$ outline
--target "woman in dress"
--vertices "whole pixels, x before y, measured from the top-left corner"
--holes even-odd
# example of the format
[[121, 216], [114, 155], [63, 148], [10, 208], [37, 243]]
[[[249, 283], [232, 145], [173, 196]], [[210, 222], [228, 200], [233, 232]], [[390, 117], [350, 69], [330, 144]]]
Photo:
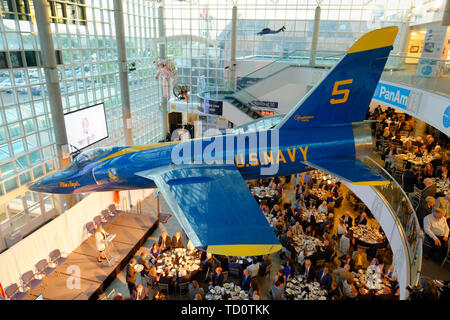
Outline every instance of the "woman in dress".
[[101, 225], [97, 227], [95, 235], [96, 246], [97, 250], [99, 253], [97, 259], [98, 262], [101, 263], [103, 259], [107, 259], [104, 255], [104, 251], [106, 250], [106, 246], [105, 239], [107, 238], [108, 234], [104, 230]]
[[161, 252], [161, 251], [157, 243], [155, 242], [153, 245], [151, 250], [150, 251], [150, 255], [149, 260], [152, 265], [155, 265], [158, 257]]
[[422, 176], [422, 180], [426, 178], [433, 178], [434, 176], [434, 169], [432, 164], [431, 163], [427, 163], [423, 171]]

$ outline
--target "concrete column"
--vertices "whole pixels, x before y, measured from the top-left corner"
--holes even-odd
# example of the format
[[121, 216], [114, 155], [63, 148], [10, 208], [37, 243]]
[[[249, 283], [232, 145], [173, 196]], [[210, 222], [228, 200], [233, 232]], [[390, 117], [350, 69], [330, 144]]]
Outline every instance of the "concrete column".
[[125, 136], [125, 141], [126, 145], [132, 145], [133, 143], [132, 123], [130, 107], [130, 100], [128, 80], [128, 67], [126, 53], [126, 47], [124, 25], [122, 0], [113, 0], [114, 9], [114, 13], [116, 37], [118, 57], [120, 86], [122, 107], [122, 117]]
[[404, 52], [407, 50], [406, 45], [407, 47], [407, 42], [409, 35], [409, 21], [403, 21], [400, 28], [398, 37], [399, 39], [396, 48], [395, 47], [393, 51], [396, 52]]
[[[70, 157], [64, 117], [64, 113], [62, 103], [60, 86], [57, 67], [57, 61], [50, 26], [50, 11], [49, 2], [45, 0], [33, 0], [41, 52], [42, 63], [46, 80], [50, 110], [52, 117], [57, 153], [60, 169], [64, 168], [70, 164]], [[67, 209], [76, 204], [76, 199], [71, 195], [67, 195], [65, 198]]]
[[231, 65], [230, 64], [231, 75], [229, 81], [231, 87], [230, 89], [234, 91], [236, 88], [236, 59], [237, 37], [237, 7], [235, 4], [232, 9], [232, 22], [231, 43], [230, 61]]
[[450, 1], [447, 0], [445, 5], [444, 10], [442, 21], [442, 26], [450, 26]]
[[318, 42], [319, 29], [320, 19], [321, 10], [320, 6], [317, 6], [315, 10], [314, 26], [313, 31], [312, 42], [310, 58], [310, 65], [313, 66], [315, 65], [316, 57], [316, 53]]
[[[162, 96], [160, 108], [162, 123], [162, 127], [163, 139], [165, 139], [168, 133], [168, 114], [167, 109], [168, 99]], [[165, 11], [163, 6], [158, 7], [158, 16], [159, 38], [166, 38], [165, 17]], [[159, 56], [161, 60], [167, 59], [166, 42], [159, 42]]]

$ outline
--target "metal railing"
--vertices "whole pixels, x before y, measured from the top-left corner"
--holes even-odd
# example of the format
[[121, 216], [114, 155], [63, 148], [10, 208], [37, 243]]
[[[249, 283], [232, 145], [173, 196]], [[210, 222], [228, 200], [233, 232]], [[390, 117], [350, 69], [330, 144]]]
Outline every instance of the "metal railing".
[[[404, 53], [390, 54], [381, 77], [382, 80], [396, 82], [450, 96], [450, 60], [417, 57], [409, 56]], [[345, 54], [345, 52], [332, 52], [316, 51], [314, 63], [310, 58], [312, 51], [294, 51], [282, 57], [278, 57], [272, 62], [242, 77], [241, 82], [245, 83], [246, 81], [251, 85], [268, 77], [289, 67], [311, 67], [315, 68], [328, 69], [334, 66]], [[242, 89], [246, 88], [244, 83]]]
[[392, 183], [385, 185], [372, 187], [379, 195], [390, 207], [392, 213], [394, 213], [397, 218], [396, 220], [400, 225], [401, 234], [407, 247], [407, 253], [409, 269], [410, 272], [409, 277], [411, 286], [417, 285], [420, 277], [422, 261], [424, 234], [420, 227], [418, 219], [414, 209], [407, 195], [395, 179], [375, 161], [369, 157], [365, 157], [363, 160], [366, 164]]

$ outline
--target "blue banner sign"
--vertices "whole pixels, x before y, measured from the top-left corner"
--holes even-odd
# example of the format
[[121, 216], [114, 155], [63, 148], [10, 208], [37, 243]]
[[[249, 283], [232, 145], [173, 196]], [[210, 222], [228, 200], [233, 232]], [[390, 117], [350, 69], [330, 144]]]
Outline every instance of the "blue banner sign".
[[386, 84], [380, 82], [377, 86], [373, 98], [381, 102], [385, 102], [398, 107], [406, 110], [408, 105], [408, 101], [410, 94], [410, 90], [399, 87]]

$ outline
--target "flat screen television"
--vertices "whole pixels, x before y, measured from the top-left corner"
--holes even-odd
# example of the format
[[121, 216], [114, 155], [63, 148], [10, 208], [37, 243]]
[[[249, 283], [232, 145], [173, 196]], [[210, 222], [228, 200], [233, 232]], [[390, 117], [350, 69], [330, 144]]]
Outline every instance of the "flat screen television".
[[64, 118], [68, 140], [69, 148], [71, 154], [90, 146], [108, 137], [108, 132], [104, 104], [102, 103], [91, 106], [64, 114]]

